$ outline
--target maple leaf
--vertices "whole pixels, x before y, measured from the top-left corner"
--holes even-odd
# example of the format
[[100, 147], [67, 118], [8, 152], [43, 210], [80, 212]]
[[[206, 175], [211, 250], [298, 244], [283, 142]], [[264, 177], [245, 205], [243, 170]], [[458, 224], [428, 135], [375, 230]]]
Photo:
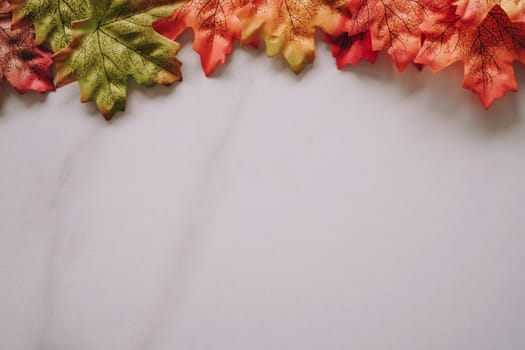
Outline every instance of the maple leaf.
[[57, 71], [57, 86], [61, 87], [76, 80], [79, 82], [82, 102], [94, 100], [105, 117], [109, 120], [116, 111], [125, 110], [127, 80], [131, 77], [140, 84], [150, 86], [154, 83], [168, 85], [181, 80], [180, 63], [175, 56], [179, 48], [178, 44], [167, 39], [154, 31], [151, 25], [155, 20], [167, 17], [172, 14], [176, 7], [171, 0], [95, 0], [90, 5], [90, 18], [72, 23], [72, 41], [70, 45], [53, 55]]
[[155, 30], [165, 36], [173, 40], [177, 39], [182, 32], [188, 28], [191, 28], [195, 34], [193, 49], [200, 55], [203, 69], [206, 75], [210, 75], [219, 63], [223, 64], [227, 55], [231, 53], [233, 40], [241, 38], [242, 30], [242, 26], [240, 20], [235, 16], [235, 12], [247, 1], [243, 0], [189, 0], [176, 10], [170, 19], [161, 20], [153, 24]]
[[489, 13], [479, 26], [468, 26], [461, 22], [453, 7], [450, 8], [448, 15], [441, 18], [428, 20], [422, 27], [426, 38], [423, 46], [415, 61], [430, 66], [433, 71], [438, 71], [458, 61], [462, 61], [465, 67], [464, 76], [464, 87], [478, 93], [484, 107], [488, 108], [495, 99], [503, 96], [506, 91], [517, 91], [517, 84], [512, 65], [514, 59], [525, 63], [525, 23], [511, 22], [508, 16], [501, 7], [496, 6]]
[[349, 7], [352, 17], [352, 24], [348, 33], [352, 36], [369, 31], [371, 36], [372, 50], [377, 51], [386, 50], [400, 71], [404, 71], [417, 55], [421, 47], [422, 37], [420, 26], [428, 17], [436, 12], [442, 11], [443, 8], [450, 0], [354, 0], [350, 0]]
[[36, 47], [34, 41], [34, 31], [32, 26], [28, 25], [15, 29], [11, 29], [11, 21], [12, 15], [8, 1], [4, 0], [0, 0], [0, 80], [4, 78], [20, 93], [24, 93], [28, 91], [46, 92], [54, 90], [53, 79], [50, 68], [53, 63], [50, 57], [51, 54], [43, 51]]
[[373, 51], [370, 32], [363, 33], [360, 33], [353, 36], [349, 36], [348, 33], [344, 33], [336, 38], [326, 34], [323, 39], [331, 44], [330, 46], [333, 57], [335, 57], [337, 66], [340, 69], [347, 65], [356, 65], [361, 59], [365, 59], [372, 63], [376, 61], [378, 53], [377, 51]]
[[91, 0], [11, 0], [13, 13], [13, 25], [16, 27], [24, 23], [33, 23], [35, 27], [37, 44], [47, 43], [54, 52], [66, 47], [71, 41], [71, 22], [88, 18], [91, 11]]
[[494, 7], [499, 5], [507, 14], [512, 21], [518, 21], [525, 22], [525, 1], [521, 0], [458, 0], [453, 3], [457, 6], [456, 14], [461, 17], [461, 20], [472, 25], [479, 25]]
[[386, 50], [398, 67], [400, 71], [404, 70], [407, 66], [416, 56], [420, 48], [421, 38], [421, 33], [418, 26], [424, 21], [426, 15], [424, 6], [417, 2], [389, 0], [353, 0], [348, 4], [353, 15], [354, 24], [350, 32], [350, 36], [367, 31], [371, 32], [372, 49], [375, 51]]
[[341, 35], [345, 31], [348, 18], [344, 15], [347, 11], [347, 0], [253, 0], [240, 9], [237, 14], [243, 26], [242, 43], [257, 41], [261, 37], [265, 40], [267, 55], [271, 57], [283, 54], [292, 70], [298, 73], [309, 63], [315, 59], [315, 44], [314, 35], [317, 28], [334, 37]]

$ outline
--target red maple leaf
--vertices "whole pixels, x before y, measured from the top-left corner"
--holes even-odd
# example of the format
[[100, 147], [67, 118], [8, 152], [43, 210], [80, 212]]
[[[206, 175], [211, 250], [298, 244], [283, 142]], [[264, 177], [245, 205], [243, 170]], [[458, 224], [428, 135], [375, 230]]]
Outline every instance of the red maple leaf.
[[29, 25], [24, 25], [16, 29], [11, 29], [11, 23], [12, 15], [8, 1], [4, 0], [0, 0], [0, 80], [4, 78], [20, 93], [24, 93], [30, 91], [44, 92], [54, 90], [53, 79], [50, 69], [53, 63], [51, 57], [51, 53], [43, 51], [36, 46], [34, 41], [35, 35], [33, 27]]
[[351, 36], [346, 33], [336, 37], [333, 37], [327, 34], [324, 35], [324, 40], [330, 43], [330, 46], [333, 57], [335, 57], [337, 66], [340, 69], [347, 65], [356, 65], [361, 59], [365, 59], [372, 63], [376, 61], [378, 53], [372, 49], [372, 42], [370, 32], [364, 32]]
[[158, 21], [153, 25], [155, 30], [161, 34], [173, 40], [177, 39], [185, 29], [190, 28], [194, 31], [194, 49], [200, 56], [203, 69], [206, 75], [210, 75], [219, 63], [223, 64], [227, 55], [231, 53], [233, 40], [240, 40], [242, 32], [242, 26], [240, 20], [235, 16], [235, 12], [247, 1], [243, 0], [189, 0], [174, 12], [172, 18]]
[[415, 62], [429, 65], [433, 71], [438, 71], [460, 60], [465, 66], [463, 86], [479, 94], [483, 107], [488, 108], [495, 99], [503, 96], [506, 91], [517, 91], [517, 85], [512, 64], [515, 59], [525, 63], [525, 23], [512, 22], [506, 13], [501, 7], [497, 6], [493, 8], [479, 26], [473, 25], [465, 25], [456, 13], [456, 9], [451, 5], [447, 15], [431, 19], [422, 26], [425, 36], [425, 42]]

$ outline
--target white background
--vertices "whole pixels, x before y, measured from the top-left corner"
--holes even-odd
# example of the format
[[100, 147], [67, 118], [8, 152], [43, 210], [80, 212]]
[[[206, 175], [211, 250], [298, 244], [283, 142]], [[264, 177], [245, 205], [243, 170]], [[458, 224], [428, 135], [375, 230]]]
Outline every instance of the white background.
[[[187, 42], [182, 52], [184, 82], [172, 88], [130, 88], [128, 110], [107, 124], [91, 104], [80, 104], [76, 83], [50, 95], [19, 96], [4, 84], [0, 96], [0, 350], [259, 350], [313, 350], [340, 349], [365, 350], [523, 350], [525, 346], [525, 156], [524, 93], [510, 94], [485, 112], [473, 94], [461, 88], [462, 68], [457, 65], [437, 75], [411, 67], [401, 76], [384, 55], [375, 66], [364, 62], [357, 67], [338, 72], [325, 44], [319, 44], [316, 64], [297, 77], [279, 59], [271, 60], [252, 49], [238, 49], [227, 64], [210, 78], [203, 77], [198, 59]], [[524, 69], [518, 68], [519, 79], [525, 88]]]

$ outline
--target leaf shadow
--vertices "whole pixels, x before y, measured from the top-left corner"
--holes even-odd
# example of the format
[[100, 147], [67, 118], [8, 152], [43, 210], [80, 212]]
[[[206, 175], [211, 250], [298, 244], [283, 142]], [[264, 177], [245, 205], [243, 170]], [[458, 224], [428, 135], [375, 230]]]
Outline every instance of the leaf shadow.
[[95, 102], [93, 101], [81, 102], [80, 93], [80, 88], [78, 82], [73, 82], [56, 90], [59, 95], [59, 99], [60, 104], [67, 105], [73, 103], [81, 105], [85, 112], [88, 117], [95, 117], [100, 118], [103, 122], [104, 120]]
[[150, 86], [146, 86], [138, 84], [134, 80], [130, 78], [127, 84], [127, 96], [128, 100], [132, 99], [134, 95], [140, 95], [150, 100], [166, 98], [168, 96], [172, 95], [178, 86], [182, 81], [176, 82], [170, 85], [163, 85], [157, 84]]
[[0, 117], [7, 117], [4, 107], [7, 100], [11, 99], [15, 99], [22, 104], [23, 108], [28, 109], [32, 109], [46, 103], [49, 93], [53, 93], [53, 91], [42, 93], [31, 91], [24, 94], [19, 93], [6, 82], [1, 80], [0, 85]]
[[[484, 109], [477, 95], [462, 87], [463, 79], [463, 67], [462, 63], [457, 63], [437, 73], [433, 73], [427, 66], [420, 70], [414, 65], [408, 67], [404, 72], [399, 73], [389, 57], [384, 53], [380, 53], [376, 63], [362, 62], [355, 66], [345, 67], [340, 71], [354, 75], [356, 79], [366, 81], [373, 81], [383, 84], [393, 84], [399, 87], [400, 98], [408, 101], [416, 95], [421, 95], [423, 91], [428, 92], [423, 95], [425, 107], [435, 112], [430, 114], [451, 122], [462, 123], [467, 127], [490, 135], [498, 134], [512, 128], [521, 121], [522, 108], [519, 102], [519, 94], [509, 92], [503, 98], [497, 99], [489, 109]], [[525, 87], [525, 68], [519, 64], [515, 64], [515, 68], [518, 85]], [[429, 89], [432, 93], [428, 94]]]
[[342, 72], [354, 75], [358, 80], [370, 81], [370, 80], [383, 83], [394, 84], [400, 87], [406, 96], [410, 96], [417, 93], [428, 84], [430, 80], [427, 74], [423, 74], [425, 69], [421, 70], [414, 64], [409, 65], [403, 72], [399, 72], [397, 68], [386, 53], [380, 52], [375, 63], [371, 63], [367, 61], [361, 60], [356, 66], [346, 66], [341, 69]]
[[158, 99], [168, 98], [169, 96], [173, 95], [180, 82], [176, 82], [168, 86], [162, 85], [145, 86], [138, 84], [131, 79], [128, 81], [127, 100], [126, 107], [125, 111], [121, 112], [117, 112], [108, 123], [112, 123], [121, 121], [124, 116], [124, 119], [128, 119], [137, 113], [131, 113], [134, 107], [130, 101], [134, 100], [137, 94], [142, 97], [138, 100], [147, 100], [148, 103]]
[[[433, 90], [436, 95], [426, 101], [427, 107], [439, 112], [434, 114], [440, 116], [441, 119], [462, 124], [467, 128], [475, 132], [479, 132], [487, 136], [494, 136], [511, 130], [522, 121], [521, 108], [519, 101], [519, 93], [507, 92], [503, 97], [498, 99], [486, 110], [482, 105], [478, 95], [469, 90], [462, 87], [464, 70], [462, 63], [457, 63], [436, 74], [427, 68], [422, 73], [428, 76], [427, 81], [427, 88]], [[525, 85], [525, 75], [522, 67], [515, 65], [516, 77], [519, 85]]]

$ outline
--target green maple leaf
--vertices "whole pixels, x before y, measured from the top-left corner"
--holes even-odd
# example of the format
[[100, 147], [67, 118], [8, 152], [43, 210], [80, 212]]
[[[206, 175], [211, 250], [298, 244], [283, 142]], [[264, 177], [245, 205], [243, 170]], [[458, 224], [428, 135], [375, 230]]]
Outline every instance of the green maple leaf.
[[77, 0], [77, 7], [83, 6], [89, 10], [89, 17], [71, 24], [72, 42], [53, 56], [57, 72], [57, 88], [75, 81], [79, 82], [82, 102], [95, 101], [105, 118], [110, 119], [116, 111], [125, 110], [127, 83], [130, 77], [140, 84], [150, 86], [156, 83], [166, 85], [181, 80], [180, 63], [175, 56], [180, 45], [163, 37], [152, 29], [152, 23], [159, 19], [169, 17], [178, 5], [173, 4], [173, 0], [93, 0], [85, 5], [83, 1]]
[[67, 46], [71, 40], [71, 22], [88, 18], [91, 12], [91, 1], [79, 0], [12, 0], [13, 22], [16, 27], [19, 23], [26, 22], [31, 22], [35, 25], [36, 39], [37, 44], [47, 43], [51, 48], [55, 52]]

